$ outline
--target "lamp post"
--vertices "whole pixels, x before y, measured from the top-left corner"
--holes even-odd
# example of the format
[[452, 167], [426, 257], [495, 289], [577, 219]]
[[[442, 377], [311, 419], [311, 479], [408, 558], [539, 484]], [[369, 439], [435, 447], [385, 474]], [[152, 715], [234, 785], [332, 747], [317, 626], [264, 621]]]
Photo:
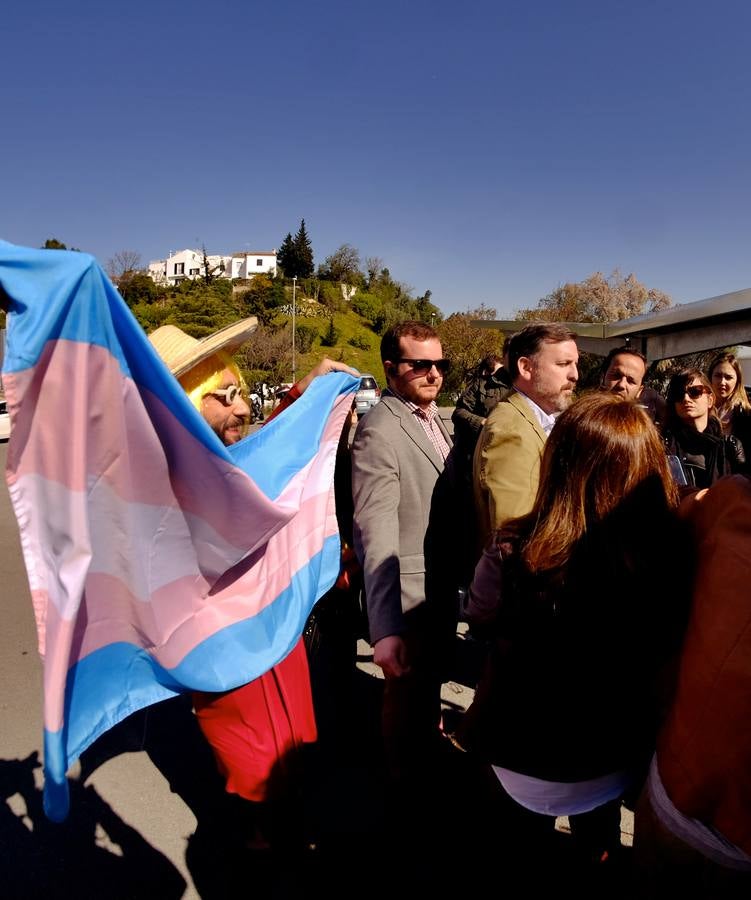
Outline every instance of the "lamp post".
[[293, 276], [292, 316], [292, 383], [296, 384], [296, 301], [296, 286], [297, 276]]

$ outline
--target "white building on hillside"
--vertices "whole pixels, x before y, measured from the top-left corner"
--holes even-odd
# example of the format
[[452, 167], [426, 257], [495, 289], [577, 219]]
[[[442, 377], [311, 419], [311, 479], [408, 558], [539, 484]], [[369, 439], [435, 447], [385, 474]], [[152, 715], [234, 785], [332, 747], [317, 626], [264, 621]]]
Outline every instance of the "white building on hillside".
[[[249, 279], [260, 273], [277, 274], [277, 263], [276, 250], [270, 251], [245, 251], [227, 255], [219, 254], [207, 254], [208, 265], [213, 274], [227, 279]], [[157, 284], [177, 284], [187, 279], [194, 279], [205, 275], [203, 250], [186, 249], [172, 254], [165, 260], [157, 260], [149, 262], [148, 273]]]

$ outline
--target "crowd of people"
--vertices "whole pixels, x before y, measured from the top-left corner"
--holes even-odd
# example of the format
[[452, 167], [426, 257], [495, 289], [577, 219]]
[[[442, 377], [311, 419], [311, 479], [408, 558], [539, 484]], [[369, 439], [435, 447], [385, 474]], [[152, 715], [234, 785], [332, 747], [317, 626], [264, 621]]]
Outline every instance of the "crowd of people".
[[[337, 511], [342, 539], [342, 573], [336, 588], [313, 608], [312, 627], [283, 661], [257, 680], [222, 695], [194, 695], [193, 709], [237, 810], [231, 820], [250, 849], [264, 851], [279, 839], [280, 824], [270, 808], [274, 780], [295, 775], [288, 762], [301, 745], [337, 737], [351, 711], [340, 709], [330, 722], [331, 702], [347, 703], [320, 657], [321, 648], [354, 669], [357, 603], [363, 604], [374, 661], [384, 676], [380, 726], [385, 776], [384, 817], [394, 860], [423, 872], [440, 857], [449, 815], [491, 816], [461, 825], [471, 833], [472, 854], [500, 873], [504, 851], [516, 869], [555, 885], [561, 848], [555, 819], [569, 817], [569, 854], [593, 872], [619, 872], [626, 864], [621, 832], [621, 806], [637, 808], [634, 849], [627, 854], [636, 897], [677, 889], [708, 897], [739, 896], [751, 886], [751, 620], [749, 529], [751, 525], [751, 409], [734, 355], [720, 353], [705, 373], [692, 367], [673, 374], [665, 397], [645, 385], [648, 361], [631, 346], [615, 348], [605, 359], [598, 388], [579, 392], [577, 336], [561, 324], [532, 323], [506, 340], [502, 355], [486, 357], [453, 413], [454, 435], [449, 434], [435, 404], [451, 362], [444, 357], [439, 333], [423, 322], [401, 322], [383, 334], [381, 355], [387, 387], [378, 404], [359, 420], [350, 448], [348, 421], [337, 458]], [[199, 342], [170, 325], [157, 330], [150, 339], [220, 440], [227, 445], [243, 438], [250, 420], [247, 390], [230, 353], [247, 336], [247, 321]], [[472, 705], [450, 728], [442, 715], [441, 686], [449, 677], [461, 618], [485, 656]], [[351, 368], [326, 358], [291, 390], [274, 415], [282, 415], [316, 377]]]

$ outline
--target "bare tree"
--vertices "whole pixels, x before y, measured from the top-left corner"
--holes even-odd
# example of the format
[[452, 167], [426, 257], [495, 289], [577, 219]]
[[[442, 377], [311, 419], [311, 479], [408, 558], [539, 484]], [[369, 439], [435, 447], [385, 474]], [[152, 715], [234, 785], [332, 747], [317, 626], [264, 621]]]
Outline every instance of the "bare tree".
[[597, 322], [615, 321], [667, 308], [672, 305], [671, 297], [660, 290], [646, 287], [632, 274], [624, 276], [616, 268], [607, 278], [600, 272], [595, 272], [579, 283], [566, 283], [539, 301], [537, 307], [517, 311], [517, 318], [528, 321]]
[[287, 325], [279, 329], [273, 329], [263, 324], [260, 324], [240, 350], [239, 357], [244, 368], [248, 370], [260, 370], [268, 372], [268, 381], [273, 384], [277, 383], [282, 380], [282, 375], [291, 368], [291, 327]]
[[381, 272], [385, 267], [383, 259], [376, 256], [370, 256], [366, 258], [365, 265], [369, 289], [378, 278]]
[[116, 282], [126, 274], [132, 273], [140, 270], [141, 266], [141, 256], [137, 251], [131, 250], [123, 250], [117, 252], [107, 261], [106, 268], [107, 273], [111, 280]]
[[319, 277], [338, 282], [351, 283], [361, 277], [359, 251], [354, 247], [348, 244], [343, 244], [332, 254], [325, 259], [319, 271]]

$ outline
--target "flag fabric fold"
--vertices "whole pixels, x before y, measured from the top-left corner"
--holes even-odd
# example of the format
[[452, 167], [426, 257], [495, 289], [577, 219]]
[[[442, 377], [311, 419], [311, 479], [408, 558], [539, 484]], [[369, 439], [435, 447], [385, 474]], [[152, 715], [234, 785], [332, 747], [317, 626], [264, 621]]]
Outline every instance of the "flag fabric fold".
[[61, 821], [69, 811], [65, 771], [99, 735], [138, 709], [186, 690], [225, 691], [257, 678], [285, 656], [299, 638], [311, 607], [338, 577], [340, 554], [333, 489], [336, 448], [359, 379], [337, 372], [316, 379], [299, 400], [261, 430], [232, 447], [224, 447], [186, 397], [95, 260], [84, 253], [26, 249], [0, 241], [0, 284], [10, 299], [2, 379], [12, 423], [6, 477], [20, 532], [44, 666], [45, 807], [50, 818]]

